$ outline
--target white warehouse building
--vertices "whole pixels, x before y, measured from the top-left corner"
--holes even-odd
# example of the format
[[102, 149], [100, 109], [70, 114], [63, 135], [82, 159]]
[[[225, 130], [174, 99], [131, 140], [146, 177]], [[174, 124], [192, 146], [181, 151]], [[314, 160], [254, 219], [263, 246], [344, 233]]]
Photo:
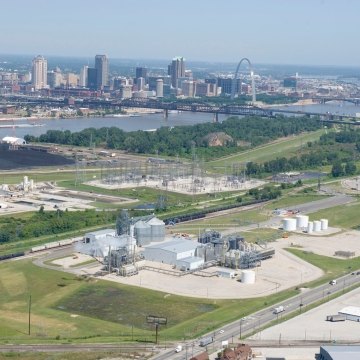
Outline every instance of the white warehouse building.
[[168, 264], [184, 270], [192, 270], [196, 269], [200, 267], [204, 264], [204, 259], [195, 256], [196, 250], [199, 244], [190, 240], [180, 239], [176, 239], [168, 242], [151, 245], [145, 248], [144, 255], [145, 260]]

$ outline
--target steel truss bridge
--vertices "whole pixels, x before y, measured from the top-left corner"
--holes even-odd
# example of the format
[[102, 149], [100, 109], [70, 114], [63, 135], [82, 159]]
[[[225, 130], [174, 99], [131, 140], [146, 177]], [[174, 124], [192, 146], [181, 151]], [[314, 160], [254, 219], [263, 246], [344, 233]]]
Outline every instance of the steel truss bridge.
[[190, 101], [181, 101], [177, 100], [171, 101], [164, 101], [156, 99], [130, 99], [116, 100], [112, 99], [108, 100], [92, 98], [80, 99], [75, 100], [75, 103], [71, 105], [68, 99], [63, 99], [47, 97], [19, 96], [4, 96], [0, 98], [3, 105], [28, 106], [51, 106], [58, 107], [73, 106], [78, 108], [83, 107], [108, 109], [137, 108], [144, 108], [164, 111], [164, 117], [167, 118], [169, 111], [183, 111], [207, 113], [214, 114], [214, 120], [218, 121], [218, 115], [256, 116], [272, 118], [282, 114], [289, 115], [317, 117], [324, 123], [333, 123], [355, 125], [360, 125], [359, 119], [351, 116], [335, 114], [322, 114], [314, 112], [299, 111], [287, 109], [263, 108], [251, 105], [236, 105], [232, 104], [228, 105], [206, 103], [194, 100]]

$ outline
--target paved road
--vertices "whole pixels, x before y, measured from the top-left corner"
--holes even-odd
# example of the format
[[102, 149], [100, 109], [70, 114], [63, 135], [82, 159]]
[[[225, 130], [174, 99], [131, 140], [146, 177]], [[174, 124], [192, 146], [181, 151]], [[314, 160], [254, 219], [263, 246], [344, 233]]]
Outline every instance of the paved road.
[[[294, 312], [299, 313], [309, 305], [318, 301], [329, 298], [332, 294], [341, 292], [353, 285], [360, 282], [360, 275], [353, 275], [349, 274], [337, 279], [337, 285], [325, 284], [309, 290], [305, 292], [271, 307], [262, 310], [249, 316], [240, 319], [230, 324], [223, 327], [224, 332], [220, 334], [219, 329], [203, 336], [213, 336], [215, 341], [206, 348], [211, 352], [215, 351], [221, 347], [221, 342], [226, 340], [230, 342], [238, 342], [240, 335], [243, 337], [251, 333], [259, 331], [263, 326], [281, 319], [285, 315]], [[183, 351], [175, 355], [174, 349], [163, 351], [153, 357], [152, 360], [162, 360], [169, 359], [180, 360], [189, 359], [194, 355], [206, 350], [205, 348], [199, 346], [199, 338], [183, 343]], [[284, 307], [285, 311], [279, 314], [274, 314], [273, 308], [280, 306]]]

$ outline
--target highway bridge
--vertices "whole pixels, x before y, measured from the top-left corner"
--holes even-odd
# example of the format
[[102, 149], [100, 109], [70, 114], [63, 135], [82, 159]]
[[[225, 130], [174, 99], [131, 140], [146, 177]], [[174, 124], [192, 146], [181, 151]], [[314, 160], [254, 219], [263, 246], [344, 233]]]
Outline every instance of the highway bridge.
[[139, 99], [135, 98], [118, 100], [114, 99], [101, 99], [91, 98], [77, 99], [45, 97], [21, 96], [1, 96], [4, 105], [28, 106], [38, 106], [63, 107], [68, 106], [83, 107], [109, 109], [137, 108], [160, 109], [164, 111], [164, 117], [167, 118], [169, 111], [183, 111], [209, 113], [214, 114], [214, 120], [218, 122], [218, 115], [252, 116], [256, 116], [272, 118], [282, 114], [289, 115], [315, 117], [325, 123], [333, 123], [355, 125], [360, 125], [360, 121], [356, 118], [351, 116], [327, 113], [325, 114], [298, 110], [267, 108], [263, 108], [251, 105], [221, 104], [213, 104], [194, 99], [190, 101], [178, 100], [166, 101], [155, 99]]

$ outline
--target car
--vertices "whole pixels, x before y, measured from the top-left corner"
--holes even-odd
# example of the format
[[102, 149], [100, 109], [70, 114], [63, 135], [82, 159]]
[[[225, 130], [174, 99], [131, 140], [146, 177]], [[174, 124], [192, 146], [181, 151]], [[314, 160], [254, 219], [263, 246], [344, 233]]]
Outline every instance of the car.
[[355, 275], [355, 272], [352, 272], [351, 275]]
[[332, 280], [328, 283], [331, 285], [336, 285], [337, 283], [337, 281], [336, 280]]
[[224, 332], [224, 330], [222, 328], [220, 331], [219, 329], [219, 334], [223, 334]]
[[357, 274], [355, 275], [360, 275], [360, 271], [359, 271], [355, 273]]

